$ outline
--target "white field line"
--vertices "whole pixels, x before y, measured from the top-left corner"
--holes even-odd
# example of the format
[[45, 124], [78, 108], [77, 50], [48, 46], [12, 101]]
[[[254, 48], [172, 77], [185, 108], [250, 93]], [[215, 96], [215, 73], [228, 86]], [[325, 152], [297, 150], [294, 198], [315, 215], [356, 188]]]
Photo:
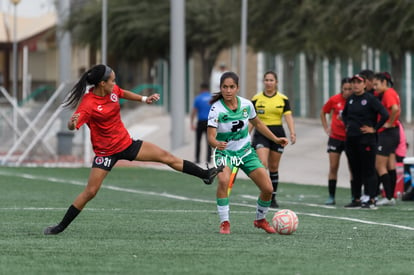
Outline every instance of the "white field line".
[[[5, 208], [0, 208], [0, 211], [46, 211], [44, 210], [51, 211], [63, 211], [67, 210], [67, 206], [66, 208], [61, 208], [43, 207], [3, 207]], [[86, 210], [91, 211], [125, 211], [125, 209], [114, 208], [110, 209], [102, 208], [89, 208]]]
[[[290, 204], [303, 205], [311, 207], [323, 208], [328, 209], [336, 209], [336, 207], [334, 206], [324, 205], [309, 203], [299, 202], [295, 202], [289, 201], [288, 203]], [[256, 197], [249, 195], [241, 195], [242, 198], [250, 199], [255, 200], [257, 200], [257, 195]]]
[[[303, 215], [315, 217], [327, 218], [334, 219], [343, 220], [361, 223], [367, 224], [378, 225], [387, 226], [402, 229], [414, 231], [414, 227], [403, 226], [394, 224], [382, 223], [375, 222], [358, 219], [346, 217], [334, 216], [323, 215], [312, 213], [307, 213], [295, 212], [299, 215]], [[294, 202], [286, 202], [289, 204], [299, 204], [308, 206], [324, 208], [328, 208], [327, 206], [313, 204]], [[252, 196], [248, 195], [243, 195], [244, 198], [257, 200], [257, 197]], [[335, 207], [331, 206], [329, 206], [329, 208], [333, 208], [335, 209]], [[365, 210], [368, 211], [374, 211], [372, 210]]]
[[[101, 188], [117, 191], [138, 194], [154, 196], [163, 197], [179, 200], [188, 201], [216, 204], [216, 201], [192, 198], [170, 194], [165, 192], [161, 193], [146, 191], [139, 190], [127, 188], [123, 188], [109, 185], [102, 185]], [[375, 222], [364, 220], [346, 217], [334, 216], [323, 215], [312, 213], [307, 213], [297, 212], [298, 215], [303, 215], [315, 217], [342, 220], [366, 224], [378, 225], [392, 227], [401, 229], [414, 231], [413, 227], [404, 226], [393, 224]], [[51, 182], [66, 183], [83, 186], [86, 184], [83, 182], [75, 181], [56, 178], [51, 177], [37, 176], [29, 174], [17, 174], [11, 173], [4, 171], [0, 171], [0, 175], [12, 177], [41, 180]], [[231, 203], [234, 205], [252, 208], [256, 208], [256, 205], [252, 205], [244, 203]], [[257, 197], [246, 195], [242, 197], [249, 199], [257, 200]], [[304, 204], [311, 206], [316, 206], [316, 204]], [[32, 208], [20, 208], [23, 209], [29, 210]], [[49, 208], [39, 208], [46, 210]], [[277, 209], [275, 210], [271, 209], [271, 211], [277, 211]], [[6, 209], [13, 209], [11, 208], [3, 208]], [[167, 211], [165, 210], [157, 210], [160, 211]], [[212, 212], [211, 210], [206, 212]], [[154, 211], [152, 210], [146, 210], [149, 211]], [[188, 211], [186, 210], [180, 210], [183, 211]], [[36, 208], [32, 209], [35, 210]]]
[[[138, 210], [134, 209], [134, 212], [141, 212], [164, 213], [216, 213], [216, 210], [204, 210], [182, 209], [146, 209]], [[0, 211], [46, 211], [44, 210], [51, 211], [64, 211], [68, 208], [54, 208], [48, 207], [50, 208], [42, 207], [5, 207], [0, 209]], [[103, 212], [111, 211], [118, 212], [124, 212], [122, 211], [129, 212], [131, 209], [110, 208], [112, 209], [102, 208], [86, 208], [82, 211]], [[256, 212], [252, 210], [253, 211], [230, 211], [234, 214], [253, 214]]]

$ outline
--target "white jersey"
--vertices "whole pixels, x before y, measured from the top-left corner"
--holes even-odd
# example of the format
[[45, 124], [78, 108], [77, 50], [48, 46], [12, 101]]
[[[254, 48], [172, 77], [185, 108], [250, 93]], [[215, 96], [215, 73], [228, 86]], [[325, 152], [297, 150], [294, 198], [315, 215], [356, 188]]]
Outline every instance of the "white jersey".
[[227, 146], [226, 150], [233, 151], [237, 151], [250, 145], [251, 138], [248, 129], [248, 124], [250, 119], [254, 119], [256, 116], [256, 112], [252, 103], [252, 102], [242, 97], [237, 97], [238, 105], [237, 109], [233, 111], [224, 104], [223, 99], [216, 101], [212, 106], [209, 113], [208, 126], [213, 127], [217, 129], [217, 134], [216, 139], [219, 141], [223, 141], [227, 142]]

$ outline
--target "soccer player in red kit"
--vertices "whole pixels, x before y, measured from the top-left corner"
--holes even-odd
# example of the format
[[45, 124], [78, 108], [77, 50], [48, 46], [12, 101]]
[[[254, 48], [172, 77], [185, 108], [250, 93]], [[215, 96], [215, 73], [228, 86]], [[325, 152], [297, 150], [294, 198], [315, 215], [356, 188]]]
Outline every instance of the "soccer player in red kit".
[[[90, 129], [92, 146], [96, 155], [93, 161], [92, 167], [86, 187], [76, 198], [59, 224], [47, 227], [43, 234], [50, 235], [59, 234], [71, 223], [90, 200], [94, 198], [101, 186], [104, 179], [119, 159], [159, 162], [163, 163], [178, 171], [201, 178], [207, 184], [211, 184], [217, 174], [222, 171], [223, 166], [209, 169], [204, 169], [191, 162], [179, 158], [149, 142], [138, 140], [133, 140], [121, 120], [119, 98], [150, 104], [159, 100], [159, 94], [153, 94], [149, 96], [142, 96], [118, 87], [115, 82], [115, 73], [111, 68], [102, 64], [94, 66], [83, 74], [71, 91], [64, 105], [73, 107], [78, 106], [68, 123], [68, 128], [72, 130], [79, 129], [83, 124], [87, 124]], [[86, 88], [88, 84], [94, 86], [86, 93]]]
[[379, 130], [378, 128], [378, 147], [376, 157], [376, 167], [379, 178], [379, 182], [382, 183], [386, 196], [377, 202], [377, 206], [393, 205], [395, 204], [394, 195], [394, 191], [396, 184], [396, 156], [395, 152], [400, 140], [399, 128], [400, 104], [400, 98], [396, 91], [392, 88], [393, 84], [390, 74], [386, 72], [374, 74], [374, 87], [376, 91], [381, 99], [381, 103], [385, 107], [389, 114], [389, 118]]
[[[341, 117], [342, 112], [346, 103], [346, 99], [352, 94], [351, 79], [352, 78], [346, 77], [341, 80], [341, 93], [335, 95], [329, 98], [327, 102], [323, 106], [320, 113], [320, 117], [323, 128], [329, 137], [328, 141], [327, 150], [329, 154], [329, 164], [328, 187], [329, 197], [325, 204], [328, 205], [335, 205], [335, 197], [337, 182], [337, 177], [341, 154], [345, 149], [345, 143], [346, 133], [344, 124]], [[330, 114], [331, 123], [329, 127], [326, 114]]]

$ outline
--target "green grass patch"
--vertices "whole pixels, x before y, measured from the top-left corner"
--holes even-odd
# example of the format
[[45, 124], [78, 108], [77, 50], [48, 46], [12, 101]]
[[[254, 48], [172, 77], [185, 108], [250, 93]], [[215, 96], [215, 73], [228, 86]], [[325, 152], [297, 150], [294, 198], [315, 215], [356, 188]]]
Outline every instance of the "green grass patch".
[[[414, 240], [414, 202], [399, 202], [394, 207], [382, 207], [377, 210], [351, 210], [342, 208], [350, 199], [350, 189], [339, 188], [337, 192], [337, 207], [325, 207], [324, 202], [327, 196], [327, 187], [281, 183], [278, 198], [280, 208], [290, 208], [298, 214], [299, 224], [297, 232], [290, 236], [270, 235], [253, 227], [256, 199], [259, 193], [257, 188], [250, 180], [237, 180], [230, 199], [232, 233], [228, 235], [218, 235], [219, 220], [216, 211], [215, 196], [216, 186], [206, 186], [200, 179], [172, 171], [143, 168], [116, 168], [109, 174], [96, 198], [91, 201], [73, 223], [62, 234], [55, 236], [43, 236], [43, 228], [59, 221], [75, 198], [83, 189], [89, 174], [89, 168], [15, 168], [1, 167], [0, 172], [0, 274], [262, 274], [362, 274], [366, 273], [385, 274], [411, 274], [412, 244]], [[266, 217], [270, 220], [274, 210]]]

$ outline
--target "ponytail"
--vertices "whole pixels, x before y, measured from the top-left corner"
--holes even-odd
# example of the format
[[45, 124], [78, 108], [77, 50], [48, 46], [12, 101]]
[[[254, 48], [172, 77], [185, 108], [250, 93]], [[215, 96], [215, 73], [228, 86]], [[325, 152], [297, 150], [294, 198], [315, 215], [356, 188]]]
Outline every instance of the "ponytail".
[[79, 80], [74, 86], [66, 99], [63, 104], [64, 107], [73, 107], [73, 108], [77, 106], [79, 102], [86, 90], [87, 84], [87, 74], [91, 71], [89, 70], [83, 74]]
[[222, 98], [223, 98], [221, 91], [213, 94], [211, 99], [210, 101], [210, 105], [211, 105]]
[[94, 85], [95, 87], [102, 81], [107, 81], [109, 77], [112, 72], [112, 70], [108, 65], [99, 64], [94, 66], [83, 74], [78, 81], [71, 90], [67, 98], [63, 103], [63, 107], [76, 107], [85, 93], [87, 85]]

